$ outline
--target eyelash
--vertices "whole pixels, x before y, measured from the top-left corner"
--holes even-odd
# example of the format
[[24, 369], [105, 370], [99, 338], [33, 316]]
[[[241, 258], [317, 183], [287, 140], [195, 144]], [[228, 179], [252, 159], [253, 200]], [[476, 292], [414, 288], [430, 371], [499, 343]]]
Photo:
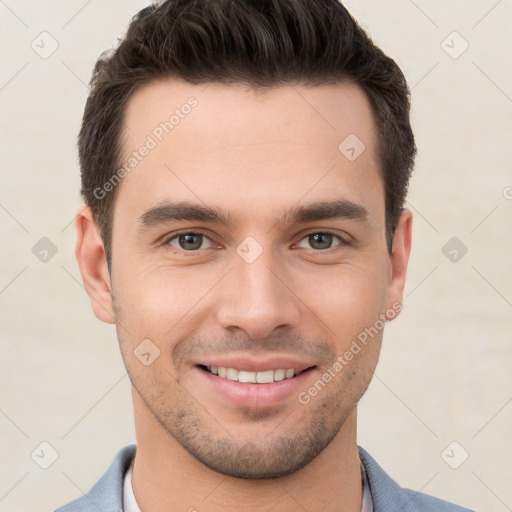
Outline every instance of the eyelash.
[[[339, 244], [334, 246], [326, 249], [309, 249], [318, 253], [327, 253], [341, 246], [348, 246], [349, 242], [344, 239], [339, 235], [329, 230], [322, 230], [320, 231], [312, 231], [304, 235], [299, 241], [299, 243], [306, 238], [314, 234], [331, 235], [339, 240]], [[184, 231], [175, 234], [165, 239], [162, 244], [164, 246], [170, 246], [170, 242], [171, 242], [181, 236], [185, 235], [189, 235], [202, 236], [214, 243], [207, 234], [200, 231]], [[172, 247], [179, 252], [192, 254], [201, 252], [208, 249], [203, 249], [191, 250], [189, 251], [179, 248]]]

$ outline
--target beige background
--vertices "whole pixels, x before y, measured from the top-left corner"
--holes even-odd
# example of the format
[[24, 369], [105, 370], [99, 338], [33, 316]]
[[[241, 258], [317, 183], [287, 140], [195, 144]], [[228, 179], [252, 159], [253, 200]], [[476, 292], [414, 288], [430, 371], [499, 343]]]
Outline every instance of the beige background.
[[[412, 88], [414, 128], [420, 152], [408, 202], [415, 215], [415, 237], [402, 316], [387, 327], [381, 361], [368, 392], [360, 404], [359, 441], [400, 484], [485, 512], [500, 512], [512, 509], [512, 388], [511, 384], [512, 356], [512, 180], [511, 161], [512, 88], [511, 53], [512, 2], [508, 0], [350, 0], [346, 5], [377, 42], [400, 63]], [[0, 512], [48, 511], [86, 492], [105, 470], [120, 447], [134, 441], [130, 386], [118, 350], [114, 327], [100, 323], [91, 312], [73, 255], [73, 217], [79, 202], [79, 180], [75, 144], [91, 70], [98, 54], [112, 45], [133, 14], [147, 4], [143, 1], [55, 0], [51, 1], [1, 0], [0, 5], [2, 64], [0, 71], [1, 142], [0, 235], [3, 242], [0, 273], [1, 398], [0, 407]], [[43, 237], [48, 237], [59, 251], [46, 264], [38, 260], [31, 249]], [[441, 249], [455, 236], [469, 249], [457, 262], [451, 262]], [[47, 470], [37, 465], [51, 462], [51, 449], [39, 443], [48, 442], [59, 456]], [[52, 37], [59, 45], [56, 51], [45, 59], [38, 54], [51, 51]], [[470, 456], [457, 470], [450, 467], [461, 462], [466, 450]]]

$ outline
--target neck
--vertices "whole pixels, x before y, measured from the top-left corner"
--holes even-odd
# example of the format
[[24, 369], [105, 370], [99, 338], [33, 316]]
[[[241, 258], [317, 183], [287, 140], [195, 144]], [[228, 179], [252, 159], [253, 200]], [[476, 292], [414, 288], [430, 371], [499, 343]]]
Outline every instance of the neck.
[[360, 465], [356, 439], [356, 408], [349, 416], [333, 441], [308, 465], [288, 476], [269, 479], [247, 479], [230, 477], [212, 470], [193, 457], [163, 429], [135, 391], [134, 403], [137, 450], [133, 469], [132, 482], [135, 498], [142, 511], [182, 511], [237, 512], [244, 510], [259, 512], [275, 509], [284, 512], [293, 512], [303, 510], [310, 512], [361, 512], [362, 492]]

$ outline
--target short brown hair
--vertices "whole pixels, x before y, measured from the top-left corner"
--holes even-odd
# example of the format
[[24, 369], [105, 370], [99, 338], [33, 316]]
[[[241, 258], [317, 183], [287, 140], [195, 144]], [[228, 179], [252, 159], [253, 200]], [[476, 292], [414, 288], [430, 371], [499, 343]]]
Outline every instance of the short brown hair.
[[416, 147], [410, 123], [410, 94], [405, 78], [398, 65], [380, 50], [339, 1], [335, 0], [167, 0], [144, 9], [133, 18], [126, 35], [119, 43], [116, 50], [99, 59], [93, 72], [78, 143], [83, 196], [101, 230], [108, 261], [110, 261], [112, 218], [116, 188], [99, 198], [97, 190], [110, 180], [120, 166], [123, 119], [128, 101], [137, 89], [159, 79], [176, 78], [195, 84], [212, 82], [223, 83], [244, 83], [256, 88], [270, 87], [294, 82], [310, 86], [338, 83], [347, 79], [362, 88], [370, 100], [378, 132], [378, 157], [385, 188], [386, 218], [386, 236], [389, 253], [392, 248], [393, 235], [404, 207], [410, 175], [413, 169]]

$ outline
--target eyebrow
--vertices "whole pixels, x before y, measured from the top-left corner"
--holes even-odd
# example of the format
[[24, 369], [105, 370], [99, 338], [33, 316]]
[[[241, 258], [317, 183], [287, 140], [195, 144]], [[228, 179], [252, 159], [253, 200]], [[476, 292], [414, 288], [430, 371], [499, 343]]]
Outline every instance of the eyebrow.
[[[183, 201], [179, 202], [163, 202], [147, 210], [136, 221], [140, 229], [149, 228], [174, 221], [197, 221], [214, 223], [230, 227], [239, 222], [239, 218], [230, 212], [217, 207]], [[295, 206], [285, 212], [275, 224], [298, 224], [322, 220], [335, 219], [346, 219], [367, 222], [369, 218], [369, 213], [362, 205], [348, 200], [335, 200], [326, 202], [318, 202], [303, 206]]]

